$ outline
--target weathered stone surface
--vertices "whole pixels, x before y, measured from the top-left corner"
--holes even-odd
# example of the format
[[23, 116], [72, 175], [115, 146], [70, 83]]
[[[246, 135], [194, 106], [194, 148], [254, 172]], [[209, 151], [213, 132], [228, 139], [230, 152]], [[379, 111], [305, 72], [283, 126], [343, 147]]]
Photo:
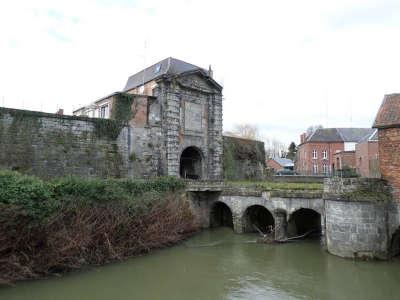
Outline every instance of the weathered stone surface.
[[284, 239], [287, 235], [290, 228], [293, 224], [292, 219], [297, 212], [302, 209], [312, 210], [320, 215], [322, 243], [330, 253], [347, 258], [372, 258], [387, 259], [400, 251], [400, 242], [398, 242], [400, 234], [400, 203], [388, 201], [371, 201], [360, 198], [349, 201], [341, 199], [341, 195], [359, 189], [365, 189], [365, 185], [384, 190], [388, 187], [380, 180], [350, 179], [344, 184], [336, 180], [329, 182], [325, 189], [330, 195], [322, 195], [318, 198], [306, 197], [307, 193], [303, 192], [300, 198], [284, 193], [281, 198], [275, 191], [261, 192], [254, 188], [227, 188], [222, 185], [210, 187], [210, 192], [203, 186], [199, 197], [195, 189], [191, 189], [194, 210], [199, 217], [199, 221], [204, 228], [210, 227], [210, 215], [217, 202], [223, 202], [232, 213], [233, 228], [235, 232], [240, 233], [246, 232], [251, 226], [246, 211], [255, 206], [265, 207], [273, 215], [275, 226], [275, 238]]
[[118, 137], [109, 137], [107, 126], [111, 124], [109, 120], [102, 120], [78, 117], [62, 116], [52, 114], [0, 108], [0, 167], [15, 170], [45, 178], [50, 178], [67, 175], [77, 175], [85, 177], [123, 177], [128, 174], [129, 166], [127, 138], [129, 128], [121, 127]]
[[326, 236], [327, 248], [330, 253], [343, 257], [355, 258], [360, 257], [377, 258], [384, 259], [388, 258], [390, 236], [387, 235], [387, 219], [388, 205], [384, 203], [362, 202], [348, 202], [333, 200], [325, 200], [326, 229]]
[[265, 159], [265, 154], [264, 143], [259, 141], [245, 139], [228, 136], [223, 136], [223, 146], [224, 150], [223, 161], [224, 178], [232, 180], [255, 179], [264, 179]]
[[324, 197], [328, 199], [333, 199], [353, 201], [366, 201], [387, 202], [392, 199], [391, 194], [391, 189], [387, 182], [381, 179], [373, 178], [346, 178], [335, 177], [331, 178], [324, 178]]

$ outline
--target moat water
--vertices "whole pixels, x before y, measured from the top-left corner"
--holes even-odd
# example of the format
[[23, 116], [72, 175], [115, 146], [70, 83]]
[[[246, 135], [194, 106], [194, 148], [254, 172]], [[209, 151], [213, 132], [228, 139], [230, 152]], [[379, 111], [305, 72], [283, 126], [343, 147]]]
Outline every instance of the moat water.
[[400, 299], [400, 259], [387, 262], [365, 262], [342, 259], [326, 253], [320, 246], [318, 241], [310, 241], [277, 245], [256, 244], [257, 235], [249, 234], [239, 235], [226, 228], [219, 228], [214, 230], [205, 231], [179, 245], [169, 248], [155, 251], [149, 255], [133, 258], [127, 261], [108, 265], [70, 274], [57, 278], [17, 283], [14, 287], [0, 289], [0, 299], [19, 300], [63, 300], [77, 299], [88, 300], [157, 299], [185, 300], [192, 299], [361, 299]]

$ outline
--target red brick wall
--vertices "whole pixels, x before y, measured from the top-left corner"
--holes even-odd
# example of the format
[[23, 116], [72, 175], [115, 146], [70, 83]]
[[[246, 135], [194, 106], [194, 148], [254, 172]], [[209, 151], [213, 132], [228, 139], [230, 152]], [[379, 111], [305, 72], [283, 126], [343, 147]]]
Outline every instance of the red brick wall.
[[342, 169], [346, 166], [353, 168], [357, 167], [356, 166], [355, 153], [355, 151], [342, 151], [335, 154], [334, 155], [334, 159], [336, 162], [339, 161], [339, 165], [334, 167], [336, 168], [334, 169]]
[[360, 176], [365, 177], [377, 177], [376, 170], [371, 169], [373, 164], [378, 158], [378, 141], [366, 141], [356, 145], [356, 166], [357, 172]]
[[382, 175], [382, 178], [386, 179], [390, 183], [393, 188], [394, 193], [393, 193], [395, 201], [400, 202], [400, 128], [389, 128], [385, 129], [379, 129], [379, 155], [380, 171]]
[[274, 160], [273, 159], [269, 159], [266, 164], [267, 166], [268, 167], [274, 169], [275, 171], [283, 169], [283, 167]]
[[[333, 157], [336, 151], [344, 151], [344, 143], [342, 142], [325, 143], [321, 142], [308, 142], [300, 145], [298, 150], [296, 164], [295, 168], [298, 173], [305, 174], [313, 174], [313, 165], [317, 163], [318, 169], [318, 173], [322, 173], [323, 169], [323, 164], [328, 164], [330, 171], [334, 162], [335, 164]], [[317, 150], [317, 159], [313, 159], [313, 150]], [[323, 159], [323, 151], [327, 149], [327, 159]]]

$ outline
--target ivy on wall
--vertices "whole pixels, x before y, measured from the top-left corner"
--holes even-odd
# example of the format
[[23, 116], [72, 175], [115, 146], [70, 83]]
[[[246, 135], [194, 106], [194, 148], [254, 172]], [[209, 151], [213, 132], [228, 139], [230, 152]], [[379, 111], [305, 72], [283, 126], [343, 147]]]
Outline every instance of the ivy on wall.
[[134, 96], [131, 95], [126, 93], [119, 93], [114, 96], [114, 100], [111, 115], [111, 119], [118, 121], [122, 123], [126, 124], [134, 117], [134, 113], [132, 110], [132, 106], [134, 102]]
[[119, 135], [123, 127], [127, 125], [132, 118], [134, 117], [135, 113], [132, 109], [132, 106], [134, 102], [134, 96], [126, 93], [118, 93], [114, 95], [114, 99], [110, 116], [110, 119], [93, 119], [95, 126], [96, 133], [98, 137], [106, 137], [110, 139], [115, 140]]
[[243, 176], [239, 174], [242, 165], [245, 161], [250, 165], [254, 166], [265, 163], [265, 156], [264, 143], [257, 141], [233, 137], [223, 136], [223, 164], [224, 178], [229, 180], [232, 179], [243, 179]]

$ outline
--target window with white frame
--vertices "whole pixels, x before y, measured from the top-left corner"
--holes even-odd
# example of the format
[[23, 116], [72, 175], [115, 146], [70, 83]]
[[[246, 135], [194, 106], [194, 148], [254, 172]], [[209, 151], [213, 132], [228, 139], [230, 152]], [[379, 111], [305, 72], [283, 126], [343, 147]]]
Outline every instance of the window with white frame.
[[108, 118], [109, 113], [108, 104], [101, 106], [100, 109], [100, 113], [99, 117], [102, 118]]
[[327, 150], [323, 150], [322, 153], [322, 155], [323, 159], [327, 159]]
[[313, 164], [313, 173], [316, 174], [318, 173], [318, 165], [317, 164]]
[[317, 150], [313, 149], [315, 150], [312, 151], [313, 159], [317, 159]]
[[323, 173], [326, 174], [329, 172], [329, 169], [327, 164], [323, 164], [322, 168], [323, 166]]

